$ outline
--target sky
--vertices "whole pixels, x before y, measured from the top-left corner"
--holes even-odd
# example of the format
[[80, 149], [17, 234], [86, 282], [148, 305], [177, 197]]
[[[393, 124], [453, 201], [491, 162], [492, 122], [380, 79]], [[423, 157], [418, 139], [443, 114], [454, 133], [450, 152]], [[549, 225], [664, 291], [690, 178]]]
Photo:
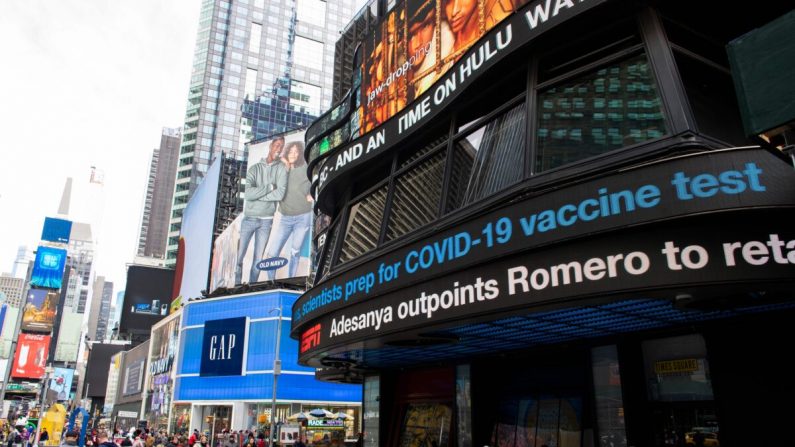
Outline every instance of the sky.
[[[36, 248], [45, 216], [56, 216], [65, 178], [73, 177], [72, 219], [86, 221], [101, 214], [99, 228], [93, 230], [99, 244], [95, 256], [95, 272], [114, 282], [114, 291], [120, 291], [126, 277], [126, 264], [134, 261], [151, 150], [159, 146], [162, 127], [182, 127], [200, 7], [200, 0], [1, 0], [0, 9], [0, 119], [0, 272], [11, 272], [19, 245]], [[87, 188], [92, 165], [104, 172], [103, 200]]]

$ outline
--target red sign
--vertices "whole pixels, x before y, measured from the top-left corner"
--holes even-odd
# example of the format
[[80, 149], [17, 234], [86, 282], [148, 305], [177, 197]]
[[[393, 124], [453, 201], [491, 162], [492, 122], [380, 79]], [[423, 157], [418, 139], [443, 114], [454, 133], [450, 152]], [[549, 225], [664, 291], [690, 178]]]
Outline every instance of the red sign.
[[11, 377], [16, 378], [25, 378], [40, 379], [44, 376], [50, 341], [50, 335], [20, 334], [17, 349], [15, 354], [13, 367]]
[[320, 338], [321, 324], [316, 324], [304, 332], [301, 337], [300, 353], [303, 353], [311, 348], [320, 344]]

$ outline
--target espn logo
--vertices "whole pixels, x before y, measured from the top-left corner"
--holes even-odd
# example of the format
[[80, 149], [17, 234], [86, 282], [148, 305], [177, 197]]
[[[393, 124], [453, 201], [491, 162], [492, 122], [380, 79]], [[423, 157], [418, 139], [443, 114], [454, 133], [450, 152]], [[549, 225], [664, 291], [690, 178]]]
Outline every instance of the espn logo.
[[300, 352], [302, 354], [310, 349], [319, 345], [320, 343], [320, 338], [321, 324], [318, 323], [307, 330], [301, 335], [301, 339]]

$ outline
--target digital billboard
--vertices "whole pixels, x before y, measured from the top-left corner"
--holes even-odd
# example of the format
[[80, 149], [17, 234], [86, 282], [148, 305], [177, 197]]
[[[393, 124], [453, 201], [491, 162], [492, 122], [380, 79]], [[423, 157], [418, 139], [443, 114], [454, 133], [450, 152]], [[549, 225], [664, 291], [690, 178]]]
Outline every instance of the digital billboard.
[[44, 375], [49, 349], [50, 339], [50, 335], [38, 335], [21, 333], [19, 336], [17, 348], [14, 358], [14, 363], [11, 375], [14, 378], [22, 378], [41, 379]]
[[52, 401], [65, 401], [70, 399], [71, 389], [75, 371], [74, 369], [66, 368], [56, 367], [49, 386], [48, 399]]
[[469, 48], [489, 31], [524, 4], [528, 0], [489, 0], [485, 1], [437, 0], [406, 0], [396, 5], [381, 23], [364, 41], [362, 96], [362, 127], [365, 132], [369, 132], [399, 112], [425, 92], [449, 70], [452, 65], [462, 57]]
[[182, 261], [181, 271], [178, 297], [182, 297], [187, 299], [201, 297], [201, 291], [207, 288], [212, 252], [212, 242], [215, 210], [220, 176], [221, 157], [216, 157], [201, 183], [197, 188], [184, 211], [180, 231], [180, 237], [179, 250], [183, 251], [177, 258]]
[[72, 222], [68, 220], [55, 218], [46, 217], [45, 220], [41, 237], [41, 240], [65, 244], [69, 242], [70, 235], [72, 226]]
[[31, 280], [31, 285], [37, 287], [56, 289], [60, 289], [62, 285], [63, 272], [67, 256], [67, 250], [43, 246], [39, 246], [36, 252]]
[[119, 327], [120, 332], [143, 332], [148, 333], [153, 325], [168, 314], [174, 276], [174, 271], [170, 269], [137, 265], [130, 265], [128, 268], [126, 286]]
[[27, 295], [22, 322], [22, 329], [27, 331], [51, 333], [57, 312], [57, 307], [60, 295], [58, 291], [42, 289], [30, 289]]
[[211, 290], [221, 287], [231, 287], [244, 283], [253, 283], [268, 280], [307, 276], [310, 270], [310, 230], [313, 217], [312, 210], [313, 202], [309, 190], [311, 185], [307, 177], [304, 157], [304, 130], [278, 136], [249, 146], [244, 211], [216, 240], [213, 252]]

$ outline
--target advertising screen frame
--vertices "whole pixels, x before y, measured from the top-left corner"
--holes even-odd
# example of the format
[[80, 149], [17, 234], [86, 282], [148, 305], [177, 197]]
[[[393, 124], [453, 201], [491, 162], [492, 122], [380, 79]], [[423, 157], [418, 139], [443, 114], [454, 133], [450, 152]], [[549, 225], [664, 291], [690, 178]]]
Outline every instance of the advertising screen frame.
[[[163, 268], [138, 265], [130, 265], [128, 268], [126, 286], [121, 317], [119, 325], [119, 332], [143, 332], [148, 333], [153, 325], [168, 315], [173, 290], [174, 270]], [[154, 311], [155, 306], [160, 310]]]
[[199, 185], [184, 210], [180, 230], [180, 238], [179, 249], [185, 252], [180, 254], [178, 258], [182, 263], [182, 271], [178, 278], [180, 282], [178, 295], [175, 299], [180, 297], [190, 299], [201, 297], [201, 291], [206, 289], [209, 281], [214, 223], [214, 219], [207, 217], [215, 214], [221, 170], [222, 156], [217, 156], [211, 164], [203, 180]]
[[30, 334], [20, 333], [17, 348], [14, 357], [14, 362], [11, 377], [16, 378], [41, 379], [45, 373], [45, 368], [48, 357], [51, 337], [47, 335]]
[[[221, 287], [234, 287], [244, 283], [253, 283], [274, 279], [281, 280], [308, 276], [311, 270], [312, 205], [309, 182], [306, 173], [307, 166], [303, 158], [305, 130], [301, 129], [250, 144], [244, 210], [216, 239], [214, 244], [210, 286], [213, 291]], [[283, 214], [284, 209], [296, 210], [304, 206], [301, 198], [306, 199], [305, 212], [292, 215]], [[302, 189], [299, 193], [291, 193], [288, 183]], [[240, 254], [240, 242], [247, 239], [245, 251]], [[258, 243], [262, 250], [262, 256], [254, 256]], [[268, 162], [270, 149], [277, 153]], [[304, 233], [303, 238], [294, 241], [295, 236]], [[292, 161], [293, 167], [286, 168]]]
[[67, 251], [63, 249], [45, 246], [38, 246], [36, 253], [33, 269], [31, 276], [31, 286], [43, 288], [56, 289], [60, 289], [62, 285], [63, 274], [66, 263], [67, 255]]
[[45, 217], [45, 221], [42, 229], [41, 240], [58, 243], [68, 244], [70, 238], [72, 226], [72, 221], [64, 219]]
[[23, 310], [22, 330], [34, 332], [43, 332], [48, 333], [52, 332], [57, 314], [57, 310], [60, 297], [60, 292], [49, 289], [35, 289], [31, 288], [28, 292], [26, 299], [26, 303]]
[[[71, 390], [75, 372], [75, 369], [68, 368], [56, 367], [54, 371], [54, 375], [50, 382], [48, 393], [48, 399], [52, 401], [65, 401], [70, 399]], [[63, 380], [59, 384], [59, 377]]]

